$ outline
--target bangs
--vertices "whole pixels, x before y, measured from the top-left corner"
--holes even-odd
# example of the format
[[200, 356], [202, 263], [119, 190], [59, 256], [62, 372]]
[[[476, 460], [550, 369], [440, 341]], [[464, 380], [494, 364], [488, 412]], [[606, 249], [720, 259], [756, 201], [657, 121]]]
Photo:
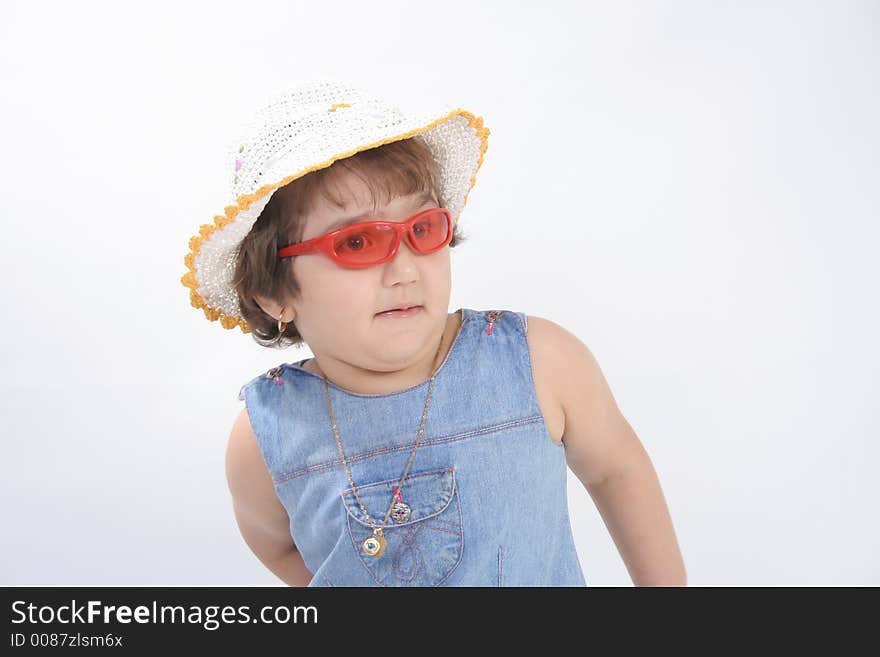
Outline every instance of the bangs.
[[438, 175], [435, 161], [428, 146], [417, 136], [359, 152], [349, 157], [335, 162], [329, 167], [312, 172], [282, 189], [278, 199], [286, 206], [287, 219], [292, 221], [287, 227], [291, 241], [300, 241], [303, 228], [301, 218], [308, 214], [321, 198], [341, 209], [347, 207], [355, 197], [355, 191], [345, 182], [343, 172], [349, 172], [361, 180], [369, 193], [373, 212], [396, 197], [419, 193], [431, 193], [442, 207], [443, 203], [437, 188]]
[[344, 170], [352, 173], [362, 181], [369, 191], [373, 212], [377, 210], [378, 206], [389, 202], [394, 198], [419, 193], [430, 193], [436, 197], [436, 177], [430, 152], [427, 147], [419, 143], [396, 142], [385, 146], [368, 150], [336, 163], [326, 170], [326, 174], [321, 178], [318, 191], [322, 198], [343, 210], [354, 196], [354, 190], [344, 182], [340, 173]]

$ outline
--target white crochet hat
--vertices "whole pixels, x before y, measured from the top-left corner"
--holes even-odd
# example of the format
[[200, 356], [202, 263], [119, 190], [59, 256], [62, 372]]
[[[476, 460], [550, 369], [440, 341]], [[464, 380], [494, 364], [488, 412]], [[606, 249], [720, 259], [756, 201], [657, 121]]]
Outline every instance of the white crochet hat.
[[487, 147], [489, 130], [483, 126], [482, 118], [452, 106], [406, 114], [351, 84], [332, 81], [307, 81], [274, 96], [245, 127], [241, 138], [229, 145], [228, 170], [231, 184], [231, 196], [223, 214], [215, 216], [213, 223], [200, 225], [199, 233], [189, 240], [190, 251], [183, 259], [189, 271], [179, 280], [190, 289], [191, 306], [202, 309], [206, 317], [229, 330], [239, 326], [244, 333], [251, 332], [247, 322], [241, 317], [237, 294], [232, 284], [238, 248], [276, 190], [301, 177], [361, 151], [418, 135], [428, 146], [438, 166], [440, 196], [456, 223], [464, 206]]

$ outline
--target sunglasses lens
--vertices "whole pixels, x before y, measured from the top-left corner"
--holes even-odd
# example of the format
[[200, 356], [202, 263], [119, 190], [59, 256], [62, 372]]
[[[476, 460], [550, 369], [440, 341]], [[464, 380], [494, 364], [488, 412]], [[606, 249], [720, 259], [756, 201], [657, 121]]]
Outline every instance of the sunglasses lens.
[[440, 210], [427, 213], [413, 224], [412, 231], [417, 248], [425, 252], [429, 252], [437, 249], [444, 245], [446, 241], [449, 229], [446, 214]]
[[[334, 250], [339, 259], [347, 264], [356, 265], [367, 265], [380, 261], [390, 253], [394, 245], [395, 231], [387, 225], [376, 224], [359, 226], [353, 226], [339, 235], [333, 243]], [[412, 241], [420, 253], [429, 253], [442, 247], [447, 240], [449, 228], [446, 214], [439, 210], [423, 214], [412, 226]]]

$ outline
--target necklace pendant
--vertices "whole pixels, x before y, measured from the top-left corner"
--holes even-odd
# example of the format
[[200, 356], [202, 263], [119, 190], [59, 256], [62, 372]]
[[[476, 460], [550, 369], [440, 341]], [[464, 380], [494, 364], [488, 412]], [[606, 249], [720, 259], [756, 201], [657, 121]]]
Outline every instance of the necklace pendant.
[[386, 548], [387, 542], [382, 532], [381, 528], [375, 528], [372, 536], [368, 537], [363, 543], [363, 548], [366, 553], [371, 556], [378, 557], [382, 556]]
[[404, 523], [408, 521], [411, 515], [411, 509], [405, 502], [395, 502], [391, 511], [391, 517], [398, 523]]

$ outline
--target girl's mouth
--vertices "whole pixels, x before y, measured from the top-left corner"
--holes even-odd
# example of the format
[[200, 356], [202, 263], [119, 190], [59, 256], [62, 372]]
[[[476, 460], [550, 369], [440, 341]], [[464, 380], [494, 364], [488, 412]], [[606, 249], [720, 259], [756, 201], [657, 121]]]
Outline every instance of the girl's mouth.
[[376, 314], [377, 317], [399, 318], [408, 318], [417, 315], [422, 310], [422, 306], [414, 306], [401, 310], [392, 310]]

